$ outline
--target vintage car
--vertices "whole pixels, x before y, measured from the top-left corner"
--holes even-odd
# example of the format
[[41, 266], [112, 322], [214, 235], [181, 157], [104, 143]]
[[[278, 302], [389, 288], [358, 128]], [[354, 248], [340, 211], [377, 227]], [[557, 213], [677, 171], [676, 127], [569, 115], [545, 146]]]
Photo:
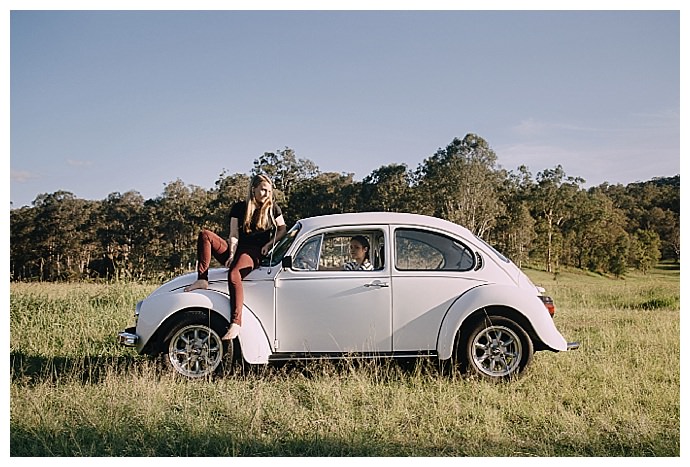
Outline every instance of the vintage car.
[[[373, 212], [326, 215], [299, 220], [263, 261], [243, 282], [244, 294], [243, 323], [238, 337], [229, 343], [221, 340], [231, 321], [226, 268], [210, 269], [208, 289], [184, 292], [184, 288], [196, 279], [196, 273], [189, 273], [165, 283], [136, 305], [136, 325], [119, 333], [119, 342], [143, 354], [160, 355], [179, 373], [190, 378], [208, 377], [240, 359], [249, 364], [266, 364], [282, 360], [346, 358], [424, 357], [449, 360], [464, 371], [487, 379], [502, 380], [518, 375], [531, 361], [535, 351], [548, 350], [556, 352], [576, 349], [579, 344], [566, 342], [553, 322], [554, 302], [513, 263], [464, 227], [433, 217], [403, 213]], [[368, 239], [372, 270], [343, 270], [349, 259], [349, 243], [356, 234]]]

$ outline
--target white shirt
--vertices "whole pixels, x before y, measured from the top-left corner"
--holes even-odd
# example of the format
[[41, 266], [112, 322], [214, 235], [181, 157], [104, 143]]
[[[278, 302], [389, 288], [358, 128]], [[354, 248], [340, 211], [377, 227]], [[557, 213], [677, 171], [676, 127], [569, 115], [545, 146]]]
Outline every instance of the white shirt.
[[349, 262], [344, 265], [344, 270], [353, 271], [359, 271], [357, 270], [367, 271], [374, 270], [373, 266], [370, 261], [365, 259], [365, 260], [361, 265], [355, 261]]

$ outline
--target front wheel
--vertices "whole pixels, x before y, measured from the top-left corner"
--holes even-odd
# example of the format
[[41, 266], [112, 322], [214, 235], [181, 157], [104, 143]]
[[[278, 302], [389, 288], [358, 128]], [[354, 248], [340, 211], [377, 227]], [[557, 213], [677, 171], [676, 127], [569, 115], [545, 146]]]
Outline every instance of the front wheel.
[[233, 344], [222, 341], [221, 336], [227, 326], [222, 320], [214, 316], [209, 317], [208, 313], [203, 311], [187, 311], [174, 324], [165, 341], [165, 347], [167, 351], [166, 362], [178, 373], [189, 378], [201, 378], [210, 377], [225, 367], [231, 367], [233, 358]]
[[467, 337], [457, 350], [462, 351], [461, 359], [464, 368], [470, 373], [486, 379], [499, 381], [515, 377], [527, 367], [531, 361], [534, 353], [532, 341], [522, 327], [512, 320], [501, 316], [487, 316], [470, 327]]

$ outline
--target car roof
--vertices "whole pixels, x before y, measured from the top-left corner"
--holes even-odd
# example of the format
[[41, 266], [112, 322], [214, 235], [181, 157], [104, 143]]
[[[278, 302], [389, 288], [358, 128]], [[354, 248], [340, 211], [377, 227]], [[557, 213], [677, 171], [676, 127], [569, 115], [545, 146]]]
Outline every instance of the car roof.
[[401, 224], [406, 225], [430, 227], [453, 232], [466, 236], [475, 237], [469, 230], [462, 226], [439, 218], [418, 214], [394, 212], [360, 212], [358, 213], [345, 213], [324, 215], [302, 219], [299, 221], [305, 229], [310, 230], [326, 227], [349, 226], [375, 224], [392, 224], [397, 225]]

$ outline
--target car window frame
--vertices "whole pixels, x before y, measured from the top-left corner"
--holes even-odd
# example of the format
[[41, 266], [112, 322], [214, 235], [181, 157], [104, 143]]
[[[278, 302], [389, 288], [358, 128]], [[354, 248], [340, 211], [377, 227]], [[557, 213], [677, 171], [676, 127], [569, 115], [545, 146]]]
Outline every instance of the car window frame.
[[[380, 224], [376, 225], [348, 226], [333, 227], [313, 232], [294, 250], [295, 252], [292, 256], [293, 262], [291, 270], [296, 273], [341, 273], [345, 274], [362, 273], [377, 273], [387, 270], [387, 265], [391, 263], [389, 257], [389, 228], [388, 224]], [[357, 235], [366, 235], [370, 240], [370, 260], [375, 269], [369, 270], [348, 270], [336, 268], [321, 269], [321, 264], [324, 246], [329, 237], [351, 237]], [[294, 261], [297, 256], [306, 245], [316, 237], [320, 237], [320, 245], [318, 255], [318, 269], [295, 268]], [[374, 252], [375, 248], [380, 248], [381, 244], [383, 247], [384, 264], [380, 267], [376, 269], [375, 259], [375, 255], [379, 255], [379, 252]], [[371, 245], [373, 239], [376, 245]], [[378, 239], [382, 238], [382, 244]]]
[[[303, 241], [296, 250], [292, 258], [292, 265], [291, 269], [298, 272], [304, 271], [311, 272], [319, 271], [318, 267], [320, 263], [321, 251], [323, 243], [324, 236], [323, 232], [315, 235], [310, 236]], [[316, 268], [314, 269], [299, 267], [296, 266], [297, 261], [301, 252], [311, 242], [318, 242], [318, 248], [316, 251], [316, 256], [315, 260]]]
[[[392, 251], [394, 255], [393, 267], [400, 272], [456, 272], [463, 273], [473, 271], [477, 264], [477, 256], [473, 247], [466, 242], [457, 237], [444, 232], [415, 226], [410, 226], [401, 225], [396, 226], [391, 236], [392, 246]], [[403, 268], [399, 266], [398, 243], [398, 234], [405, 231], [412, 231], [427, 235], [441, 238], [460, 247], [468, 254], [472, 261], [470, 266], [462, 269], [448, 268], [444, 267], [430, 268]], [[410, 237], [409, 240], [415, 240], [439, 252], [442, 256], [444, 266], [448, 261], [448, 256], [447, 252], [441, 249], [432, 242], [425, 242], [420, 239]]]

